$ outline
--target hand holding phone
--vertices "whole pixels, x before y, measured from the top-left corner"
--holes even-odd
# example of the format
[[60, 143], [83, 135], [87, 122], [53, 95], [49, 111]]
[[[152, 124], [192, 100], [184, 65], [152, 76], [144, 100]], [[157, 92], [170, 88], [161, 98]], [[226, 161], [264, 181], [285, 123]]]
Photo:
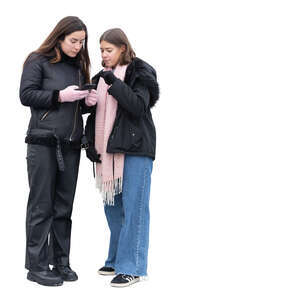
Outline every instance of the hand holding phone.
[[76, 89], [77, 90], [83, 91], [85, 90], [89, 90], [89, 91], [93, 89], [95, 89], [96, 91], [97, 85], [95, 84], [84, 84], [83, 86]]
[[64, 89], [59, 91], [59, 102], [73, 102], [81, 99], [86, 97], [89, 93], [89, 91], [85, 90], [77, 90], [78, 86], [74, 85], [70, 86], [69, 86]]
[[92, 89], [88, 94], [85, 99], [85, 104], [88, 106], [93, 106], [97, 104], [99, 97], [98, 92], [94, 89]]

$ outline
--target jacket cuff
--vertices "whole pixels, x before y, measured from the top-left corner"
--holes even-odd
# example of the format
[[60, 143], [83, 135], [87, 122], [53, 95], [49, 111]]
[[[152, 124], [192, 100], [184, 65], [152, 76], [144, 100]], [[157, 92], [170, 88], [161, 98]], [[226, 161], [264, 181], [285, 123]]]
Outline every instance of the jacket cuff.
[[59, 90], [54, 90], [52, 96], [51, 103], [52, 103], [51, 107], [55, 109], [58, 109], [60, 104], [59, 100], [58, 102], [59, 94]]
[[118, 78], [112, 83], [114, 84], [111, 84], [107, 91], [109, 91], [107, 92], [111, 95], [113, 95], [113, 94], [116, 89], [117, 91], [120, 85], [120, 82], [122, 86], [123, 82], [124, 81], [122, 81]]
[[89, 106], [85, 104], [85, 99], [83, 99], [80, 101], [81, 109], [82, 114], [91, 113], [95, 110], [96, 110], [96, 108], [97, 104], [92, 106]]

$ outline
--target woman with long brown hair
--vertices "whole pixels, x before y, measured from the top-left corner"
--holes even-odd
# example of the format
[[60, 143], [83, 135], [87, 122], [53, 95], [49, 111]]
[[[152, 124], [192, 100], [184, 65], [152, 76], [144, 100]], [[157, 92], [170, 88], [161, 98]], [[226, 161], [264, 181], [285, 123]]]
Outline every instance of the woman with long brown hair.
[[[40, 47], [29, 55], [24, 64], [20, 88], [20, 99], [22, 104], [30, 107], [31, 116], [25, 141], [27, 145], [27, 167], [30, 191], [28, 200], [26, 222], [26, 262], [25, 267], [29, 270], [27, 278], [40, 284], [53, 286], [62, 285], [64, 281], [73, 281], [78, 279], [77, 275], [70, 267], [69, 259], [71, 231], [71, 217], [78, 173], [83, 125], [82, 114], [90, 111], [91, 107], [97, 103], [96, 90], [82, 90], [83, 83], [90, 83], [90, 63], [87, 45], [88, 39], [87, 29], [84, 23], [77, 17], [70, 16], [60, 20], [56, 26]], [[48, 265], [54, 265], [51, 271]]]
[[[87, 150], [88, 157], [96, 162], [96, 183], [102, 195], [105, 206], [105, 212], [111, 235], [108, 256], [103, 267], [98, 270], [100, 275], [116, 275], [110, 284], [115, 287], [124, 287], [139, 281], [143, 277], [147, 275], [148, 248], [149, 238], [149, 204], [152, 166], [155, 158], [156, 134], [154, 123], [152, 119], [151, 109], [159, 99], [159, 89], [154, 68], [141, 59], [137, 58], [125, 33], [119, 27], [104, 32], [100, 39], [100, 47], [104, 69], [94, 76], [92, 81], [96, 84], [99, 98], [95, 113], [89, 116], [89, 120], [96, 120], [87, 122], [86, 133], [91, 146]], [[96, 161], [101, 154], [101, 164]]]

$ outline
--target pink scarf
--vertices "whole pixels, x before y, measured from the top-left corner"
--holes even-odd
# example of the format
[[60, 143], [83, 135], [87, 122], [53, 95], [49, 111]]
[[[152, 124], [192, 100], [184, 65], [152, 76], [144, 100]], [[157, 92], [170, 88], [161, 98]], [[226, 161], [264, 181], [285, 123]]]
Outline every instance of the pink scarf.
[[[122, 192], [122, 183], [124, 163], [124, 154], [118, 153], [111, 154], [106, 152], [108, 139], [112, 130], [116, 115], [118, 104], [117, 102], [107, 91], [109, 87], [101, 76], [98, 85], [97, 90], [100, 96], [97, 105], [95, 127], [95, 146], [97, 153], [101, 154], [101, 159], [102, 163], [96, 163], [96, 185], [103, 197], [103, 204], [114, 205], [114, 196]], [[117, 65], [113, 74], [118, 78], [123, 81], [125, 76], [127, 65], [123, 66]], [[108, 68], [104, 68], [105, 71], [112, 70]]]

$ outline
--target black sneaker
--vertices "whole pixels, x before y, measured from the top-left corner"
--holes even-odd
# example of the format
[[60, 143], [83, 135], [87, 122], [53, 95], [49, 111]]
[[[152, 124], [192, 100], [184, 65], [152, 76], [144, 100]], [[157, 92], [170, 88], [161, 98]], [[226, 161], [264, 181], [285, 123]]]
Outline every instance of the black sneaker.
[[115, 271], [114, 269], [110, 267], [105, 267], [105, 266], [103, 267], [98, 270], [98, 274], [101, 275], [115, 275]]
[[39, 272], [33, 271], [29, 271], [27, 274], [27, 279], [31, 281], [35, 282], [41, 285], [48, 286], [61, 286], [63, 283], [62, 277], [54, 273], [49, 269], [50, 270], [40, 271]]
[[135, 276], [123, 274], [118, 274], [111, 282], [111, 286], [114, 287], [126, 287], [135, 283], [139, 281], [140, 280], [139, 276]]
[[57, 275], [60, 275], [63, 280], [66, 281], [74, 281], [78, 280], [78, 276], [77, 276], [76, 272], [73, 271], [70, 267], [71, 266], [57, 265], [53, 267], [52, 272]]

